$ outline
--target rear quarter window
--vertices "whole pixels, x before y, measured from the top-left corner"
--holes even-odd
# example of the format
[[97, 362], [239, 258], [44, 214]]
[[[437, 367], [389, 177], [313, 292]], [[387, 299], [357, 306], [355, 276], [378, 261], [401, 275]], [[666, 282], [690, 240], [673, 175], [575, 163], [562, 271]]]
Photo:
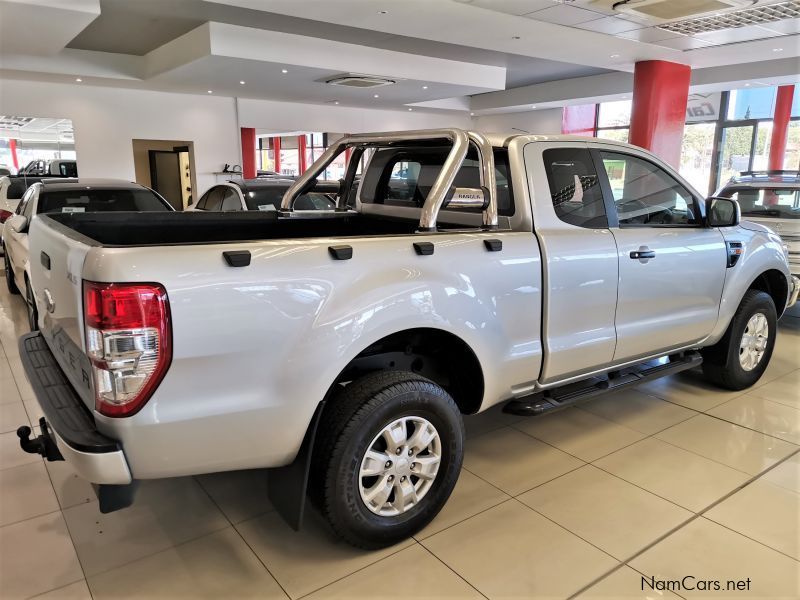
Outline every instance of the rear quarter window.
[[80, 212], [137, 211], [170, 211], [169, 207], [157, 196], [149, 190], [127, 189], [85, 189], [77, 188], [73, 190], [42, 191], [39, 196], [37, 212], [42, 213], [63, 212], [61, 213]]

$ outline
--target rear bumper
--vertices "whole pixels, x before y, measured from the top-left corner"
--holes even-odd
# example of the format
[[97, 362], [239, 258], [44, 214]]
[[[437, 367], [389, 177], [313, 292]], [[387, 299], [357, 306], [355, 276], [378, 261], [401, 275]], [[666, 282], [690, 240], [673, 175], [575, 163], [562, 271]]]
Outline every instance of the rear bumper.
[[20, 358], [28, 379], [45, 416], [40, 422], [41, 435], [34, 440], [26, 439], [31, 434], [27, 426], [18, 430], [22, 448], [28, 452], [43, 454], [48, 460], [67, 460], [79, 476], [95, 484], [100, 484], [99, 495], [102, 503], [101, 491], [104, 485], [123, 486], [133, 483], [133, 479], [120, 443], [106, 436], [98, 431], [91, 413], [71, 386], [46, 343], [42, 334], [38, 332], [22, 336], [19, 341]]

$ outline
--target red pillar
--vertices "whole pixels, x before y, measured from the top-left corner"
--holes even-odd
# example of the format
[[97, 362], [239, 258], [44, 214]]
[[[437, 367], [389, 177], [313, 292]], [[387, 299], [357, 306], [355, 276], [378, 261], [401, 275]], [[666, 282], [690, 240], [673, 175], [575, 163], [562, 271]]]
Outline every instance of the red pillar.
[[779, 170], [783, 169], [783, 165], [787, 142], [788, 128], [790, 120], [794, 91], [794, 85], [788, 85], [778, 87], [774, 113], [773, 128], [768, 160], [768, 169], [773, 170]]
[[634, 87], [629, 141], [652, 152], [676, 168], [679, 166], [682, 138], [685, 121], [691, 70], [689, 66], [671, 62], [654, 60], [635, 63]]
[[242, 165], [242, 173], [244, 179], [251, 179], [255, 178], [257, 174], [256, 167], [256, 133], [255, 128], [241, 128]]
[[299, 174], [302, 175], [307, 168], [306, 151], [307, 147], [306, 140], [306, 135], [299, 135], [298, 138], [298, 150], [299, 154], [298, 161]]
[[595, 132], [595, 125], [597, 106], [596, 104], [568, 106], [563, 107], [561, 131], [564, 134], [572, 134], [588, 136], [594, 136]]
[[18, 171], [19, 167], [16, 144], [16, 139], [12, 138], [9, 142], [9, 146], [12, 158], [12, 162], [15, 169]]
[[274, 169], [276, 173], [280, 174], [281, 170], [280, 169], [280, 159], [281, 137], [272, 137], [272, 141], [274, 160]]

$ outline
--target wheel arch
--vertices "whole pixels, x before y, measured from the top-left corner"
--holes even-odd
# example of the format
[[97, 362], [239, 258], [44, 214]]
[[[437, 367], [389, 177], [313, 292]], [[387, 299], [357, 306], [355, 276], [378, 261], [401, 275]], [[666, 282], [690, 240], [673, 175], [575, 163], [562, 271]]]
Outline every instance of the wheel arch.
[[328, 401], [342, 385], [370, 372], [378, 370], [402, 370], [417, 373], [430, 379], [445, 389], [452, 397], [463, 414], [474, 414], [479, 410], [483, 400], [485, 384], [482, 366], [472, 347], [460, 337], [441, 328], [419, 327], [394, 332], [370, 344], [349, 361], [332, 383], [325, 397]]
[[761, 273], [751, 282], [746, 291], [752, 289], [762, 291], [771, 296], [775, 305], [777, 314], [780, 317], [786, 306], [788, 297], [789, 285], [785, 275], [780, 271], [776, 269], [770, 269]]

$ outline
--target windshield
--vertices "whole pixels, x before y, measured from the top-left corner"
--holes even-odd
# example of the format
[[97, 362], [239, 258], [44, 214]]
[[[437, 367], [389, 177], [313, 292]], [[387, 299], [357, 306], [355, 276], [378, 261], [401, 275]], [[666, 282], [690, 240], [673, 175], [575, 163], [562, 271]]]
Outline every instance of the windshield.
[[[245, 193], [245, 200], [249, 210], [255, 210], [270, 211], [279, 209], [284, 194], [287, 188], [270, 187], [268, 188], [254, 189], [250, 190]], [[335, 202], [329, 195], [317, 192], [312, 192], [299, 196], [296, 200], [294, 206], [294, 210], [329, 210], [335, 208]]]
[[70, 212], [130, 211], [167, 211], [172, 210], [168, 205], [151, 191], [142, 189], [95, 189], [75, 188], [75, 189], [55, 191], [42, 191], [38, 202], [37, 213]]
[[758, 217], [788, 219], [795, 219], [800, 218], [800, 188], [751, 188], [727, 188], [719, 195], [737, 200], [741, 208], [742, 217]]

